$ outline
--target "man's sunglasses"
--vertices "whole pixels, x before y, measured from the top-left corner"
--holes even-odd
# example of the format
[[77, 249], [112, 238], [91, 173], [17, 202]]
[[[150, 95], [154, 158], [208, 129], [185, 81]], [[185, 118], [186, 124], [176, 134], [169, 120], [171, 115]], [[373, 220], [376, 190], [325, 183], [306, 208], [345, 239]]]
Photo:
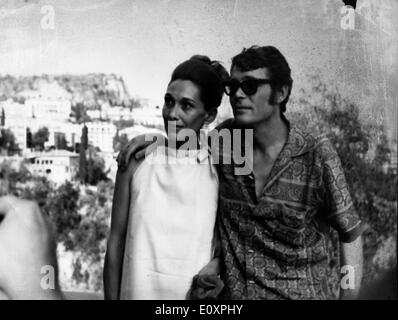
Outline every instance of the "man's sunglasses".
[[249, 78], [251, 79], [246, 79], [242, 81], [239, 81], [235, 79], [230, 80], [225, 82], [224, 85], [224, 89], [225, 93], [229, 96], [233, 96], [237, 92], [240, 87], [246, 95], [253, 95], [257, 92], [259, 84], [270, 84], [272, 80], [268, 79], [261, 79]]

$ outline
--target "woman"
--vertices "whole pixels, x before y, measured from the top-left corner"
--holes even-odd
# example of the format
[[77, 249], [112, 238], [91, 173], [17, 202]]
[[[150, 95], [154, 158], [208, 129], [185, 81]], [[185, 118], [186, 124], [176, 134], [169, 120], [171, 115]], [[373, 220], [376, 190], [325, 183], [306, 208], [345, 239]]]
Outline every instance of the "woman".
[[[208, 160], [201, 152], [180, 150], [181, 143], [166, 146], [161, 146], [142, 162], [131, 161], [126, 171], [118, 170], [116, 181], [112, 211], [111, 233], [109, 238], [104, 271], [105, 299], [185, 299], [189, 290], [194, 276], [208, 268], [213, 268], [216, 260], [212, 260], [214, 247], [214, 227], [217, 208], [218, 182], [215, 170]], [[166, 131], [177, 136], [168, 136], [168, 140], [177, 138], [184, 128], [193, 130], [198, 138], [201, 128], [215, 119], [223, 94], [223, 80], [229, 75], [221, 65], [203, 56], [195, 56], [176, 67], [172, 75], [164, 98], [163, 115]], [[174, 156], [177, 161], [166, 161]]]

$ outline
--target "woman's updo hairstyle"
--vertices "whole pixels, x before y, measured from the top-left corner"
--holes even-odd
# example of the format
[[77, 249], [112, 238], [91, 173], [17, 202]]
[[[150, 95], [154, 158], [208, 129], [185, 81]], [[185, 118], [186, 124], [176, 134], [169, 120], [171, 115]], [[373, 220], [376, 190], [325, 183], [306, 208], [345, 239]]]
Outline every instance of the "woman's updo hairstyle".
[[221, 103], [224, 90], [224, 81], [228, 81], [229, 75], [225, 68], [217, 61], [211, 61], [209, 57], [201, 55], [194, 55], [188, 60], [182, 63], [176, 67], [172, 74], [170, 82], [171, 83], [176, 80], [189, 80], [196, 84], [200, 90], [200, 97], [207, 111], [218, 108]]

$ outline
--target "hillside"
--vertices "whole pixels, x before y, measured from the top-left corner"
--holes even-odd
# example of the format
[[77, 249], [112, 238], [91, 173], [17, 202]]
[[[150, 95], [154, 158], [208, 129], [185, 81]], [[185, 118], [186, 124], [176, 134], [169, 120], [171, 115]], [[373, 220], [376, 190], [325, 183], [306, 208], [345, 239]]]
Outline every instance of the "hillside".
[[122, 105], [127, 107], [134, 106], [134, 102], [131, 98], [127, 90], [123, 79], [117, 75], [97, 73], [96, 74], [78, 75], [69, 75], [71, 74], [57, 75], [25, 76], [18, 77], [7, 75], [4, 76], [0, 75], [0, 100], [6, 100], [10, 98], [16, 100], [21, 100], [20, 94], [27, 90], [38, 90], [43, 83], [57, 83], [64, 89], [71, 94], [72, 100], [72, 105], [83, 104], [89, 109], [93, 109], [100, 104], [107, 102], [112, 106], [117, 105]]

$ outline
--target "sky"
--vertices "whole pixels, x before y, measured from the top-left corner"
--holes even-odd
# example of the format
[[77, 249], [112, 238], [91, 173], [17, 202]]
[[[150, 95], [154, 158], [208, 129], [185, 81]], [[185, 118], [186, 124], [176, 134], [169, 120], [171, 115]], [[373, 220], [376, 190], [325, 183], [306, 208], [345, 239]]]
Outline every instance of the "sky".
[[[94, 72], [114, 73], [123, 77], [131, 96], [148, 99], [152, 105], [161, 105], [170, 74], [176, 65], [194, 54], [204, 54], [213, 59], [222, 61], [226, 67], [230, 67], [231, 58], [245, 47], [255, 44], [276, 46], [285, 55], [291, 66], [295, 83], [293, 91], [299, 89], [306, 73], [318, 72], [338, 83], [343, 84], [347, 94], [358, 102], [381, 105], [396, 119], [397, 95], [394, 88], [398, 85], [397, 70], [398, 42], [397, 0], [358, 0], [354, 30], [347, 30], [340, 26], [345, 15], [342, 1], [337, 0], [159, 0], [0, 0], [0, 74], [24, 75], [43, 74], [82, 74]], [[48, 20], [49, 12], [53, 13], [53, 20]], [[372, 98], [375, 86], [377, 93]]]

